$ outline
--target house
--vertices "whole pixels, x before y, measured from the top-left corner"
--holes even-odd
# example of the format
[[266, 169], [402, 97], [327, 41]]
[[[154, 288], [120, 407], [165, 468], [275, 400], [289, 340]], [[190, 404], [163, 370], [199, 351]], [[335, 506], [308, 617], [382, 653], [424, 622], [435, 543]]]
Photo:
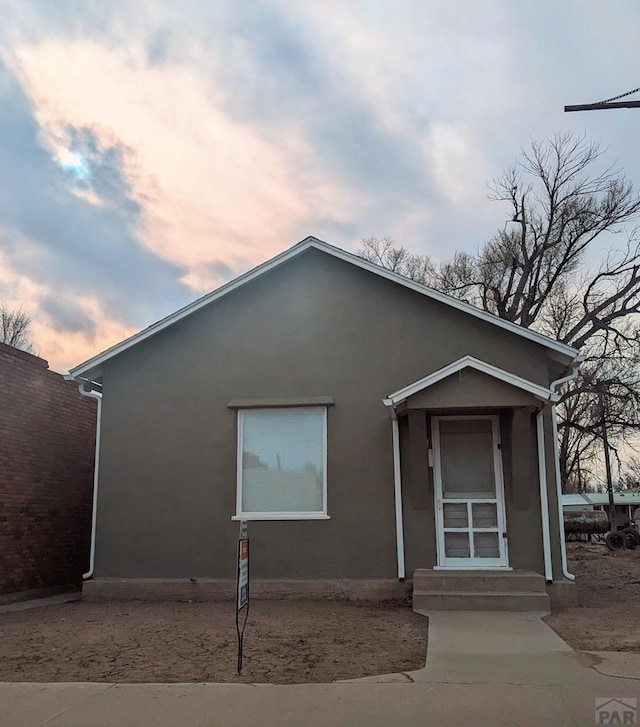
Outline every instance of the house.
[[[234, 591], [238, 521], [247, 520], [251, 545], [252, 592], [382, 597], [406, 593], [413, 579], [414, 606], [449, 608], [464, 602], [474, 607], [544, 608], [549, 596], [571, 592], [565, 557], [555, 431], [556, 385], [574, 376], [580, 355], [574, 349], [487, 313], [310, 237], [274, 258], [117, 345], [72, 369], [70, 374], [83, 388], [101, 392], [102, 404], [93, 580], [85, 584], [87, 596], [197, 597]], [[478, 588], [477, 599], [463, 597]]]
[[75, 386], [65, 381], [62, 375], [48, 369], [47, 360], [0, 342], [0, 603], [48, 595], [70, 589], [78, 589], [88, 565], [89, 555], [96, 413], [96, 402], [80, 394]]
[[[609, 513], [609, 496], [607, 492], [589, 492], [581, 494], [565, 494], [561, 496], [564, 510], [589, 510], [598, 509], [603, 510]], [[616, 512], [616, 520], [618, 525], [622, 525], [633, 520], [635, 511], [640, 507], [640, 492], [627, 490], [623, 490], [614, 492], [614, 504]]]
[[562, 494], [562, 505], [564, 510], [593, 510], [594, 506], [590, 499], [588, 494], [572, 493]]
[[[614, 493], [614, 503], [616, 514], [616, 522], [619, 527], [633, 520], [636, 509], [640, 507], [640, 492], [628, 491], [618, 491]], [[596, 509], [604, 509], [609, 515], [609, 496], [607, 492], [601, 493], [585, 493], [587, 498]]]

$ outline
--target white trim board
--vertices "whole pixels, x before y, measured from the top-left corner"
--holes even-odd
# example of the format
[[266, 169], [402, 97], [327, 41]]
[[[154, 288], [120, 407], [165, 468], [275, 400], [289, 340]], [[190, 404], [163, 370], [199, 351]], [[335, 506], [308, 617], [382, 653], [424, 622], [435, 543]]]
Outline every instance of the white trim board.
[[[237, 409], [237, 438], [236, 461], [236, 514], [230, 519], [239, 521], [250, 520], [292, 520], [331, 519], [327, 512], [328, 430], [328, 414], [326, 406], [309, 407], [292, 408], [244, 409]], [[322, 491], [322, 510], [312, 511], [243, 511], [243, 486], [244, 420], [246, 416], [253, 416], [261, 414], [288, 414], [296, 413], [308, 413], [312, 412], [322, 414], [322, 444], [323, 448], [322, 457], [323, 474]]]
[[314, 248], [422, 294], [428, 297], [479, 318], [534, 342], [571, 360], [575, 360], [580, 355], [576, 349], [531, 330], [500, 318], [468, 303], [461, 301], [367, 261], [354, 254], [333, 246], [314, 237], [307, 237], [301, 242], [170, 315], [71, 369], [70, 373], [73, 378], [88, 374], [95, 378], [100, 376], [100, 366], [109, 359], [163, 330], [182, 319], [310, 249]]
[[[489, 567], [504, 569], [509, 567], [508, 541], [505, 536], [506, 530], [506, 508], [504, 488], [504, 478], [500, 448], [500, 431], [499, 418], [496, 414], [486, 415], [437, 415], [431, 417], [431, 433], [434, 456], [434, 465], [433, 469], [437, 559], [437, 563], [440, 569], [469, 567], [469, 569]], [[494, 497], [471, 497], [462, 493], [458, 496], [445, 497], [442, 458], [440, 422], [452, 420], [460, 421], [479, 420], [489, 421], [491, 426], [491, 450], [494, 474]], [[496, 533], [498, 545], [498, 558], [480, 558], [473, 555], [475, 534], [484, 532]], [[466, 532], [468, 537], [470, 553], [469, 557], [446, 556], [445, 538], [447, 532]], [[444, 526], [444, 506], [449, 503], [464, 503], [467, 514], [467, 526], [463, 528]], [[488, 528], [474, 525], [472, 510], [473, 504], [491, 503], [496, 505], [496, 525]]]
[[467, 355], [421, 379], [389, 395], [383, 402], [388, 406], [396, 406], [415, 394], [466, 368], [471, 368], [525, 391], [544, 401], [556, 402], [561, 397], [550, 389], [539, 385], [480, 360]]

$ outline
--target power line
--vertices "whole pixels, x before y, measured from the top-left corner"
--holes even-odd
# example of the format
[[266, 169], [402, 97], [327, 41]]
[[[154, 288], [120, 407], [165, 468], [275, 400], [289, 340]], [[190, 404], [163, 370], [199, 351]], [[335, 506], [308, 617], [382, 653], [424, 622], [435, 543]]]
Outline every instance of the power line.
[[604, 100], [596, 103], [595, 105], [609, 103], [633, 94], [640, 91], [640, 86], [632, 90], [610, 98]]
[[567, 105], [563, 108], [565, 112], [580, 111], [601, 110], [623, 108], [640, 108], [640, 101], [631, 101], [619, 102], [618, 100], [627, 97], [640, 91], [640, 86], [634, 89], [602, 101], [589, 104], [573, 105]]

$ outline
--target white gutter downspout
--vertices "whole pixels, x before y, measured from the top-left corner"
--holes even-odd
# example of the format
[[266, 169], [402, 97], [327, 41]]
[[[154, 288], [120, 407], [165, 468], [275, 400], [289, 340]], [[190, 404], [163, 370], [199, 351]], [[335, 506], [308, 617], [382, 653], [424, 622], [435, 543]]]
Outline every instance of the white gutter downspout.
[[544, 427], [544, 414], [547, 404], [536, 413], [537, 441], [541, 514], [545, 579], [548, 583], [553, 581], [553, 574], [551, 549], [549, 509], [548, 499], [546, 465]]
[[[552, 431], [554, 447], [555, 471], [558, 514], [558, 518], [560, 535], [561, 557], [562, 571], [564, 577], [571, 581], [575, 581], [575, 575], [568, 572], [564, 527], [564, 515], [562, 505], [562, 489], [559, 456], [558, 431], [556, 407], [554, 403], [551, 410], [552, 424]], [[578, 357], [571, 364], [572, 369], [570, 374], [554, 381], [550, 385], [551, 391], [555, 391], [558, 386], [573, 380], [578, 376], [578, 367], [582, 360], [582, 357]]]
[[93, 488], [90, 553], [89, 568], [87, 572], [83, 574], [83, 580], [87, 580], [93, 576], [95, 561], [96, 529], [97, 513], [98, 482], [100, 447], [101, 425], [102, 394], [93, 390], [87, 391], [84, 387], [84, 383], [79, 383], [79, 392], [83, 395], [97, 400], [96, 431]]
[[397, 415], [392, 401], [384, 398], [383, 402], [389, 409], [392, 426], [392, 439], [393, 453], [394, 475], [395, 520], [396, 530], [397, 562], [398, 579], [402, 582], [405, 578], [404, 535], [403, 528], [402, 485], [401, 477], [400, 458], [400, 448], [399, 427]]

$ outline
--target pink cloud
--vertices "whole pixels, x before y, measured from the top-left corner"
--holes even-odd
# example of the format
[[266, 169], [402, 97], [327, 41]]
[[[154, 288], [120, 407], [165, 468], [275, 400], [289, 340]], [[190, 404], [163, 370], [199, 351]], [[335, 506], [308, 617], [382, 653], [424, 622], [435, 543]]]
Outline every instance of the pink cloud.
[[209, 79], [205, 82], [193, 68], [184, 66], [150, 67], [137, 52], [118, 52], [93, 42], [68, 43], [46, 42], [35, 46], [19, 45], [14, 48], [13, 61], [30, 96], [45, 140], [55, 154], [65, 145], [65, 126], [88, 127], [106, 144], [116, 142], [131, 150], [125, 158], [125, 171], [142, 211], [141, 242], [156, 255], [185, 269], [183, 282], [198, 293], [223, 281], [205, 271], [207, 266], [220, 262], [239, 272], [289, 245], [308, 218], [325, 215], [337, 220], [348, 220], [357, 198], [334, 181], [298, 128], [285, 128], [277, 142], [263, 138], [256, 127], [228, 117]]

